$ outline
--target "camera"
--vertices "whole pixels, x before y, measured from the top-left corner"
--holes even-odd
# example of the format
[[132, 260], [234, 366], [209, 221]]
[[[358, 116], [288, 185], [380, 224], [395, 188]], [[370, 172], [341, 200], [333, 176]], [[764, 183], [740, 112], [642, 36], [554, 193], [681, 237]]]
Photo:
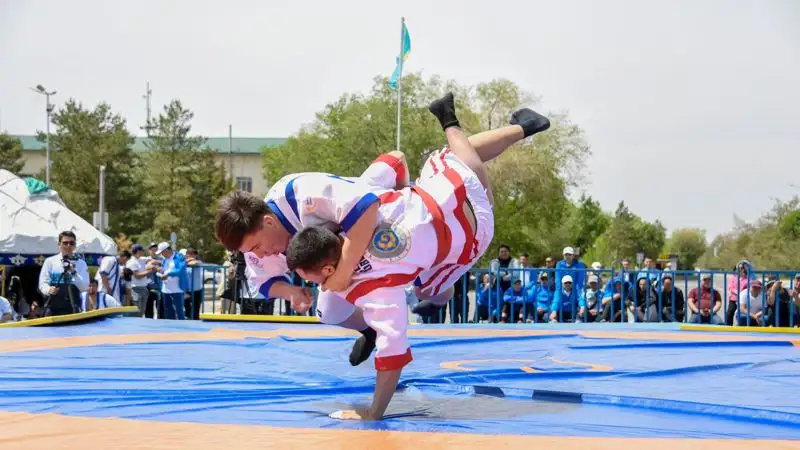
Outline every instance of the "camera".
[[62, 264], [64, 271], [70, 271], [73, 266], [74, 262], [79, 260], [79, 257], [75, 255], [63, 255], [62, 258]]
[[230, 259], [235, 274], [238, 279], [242, 279], [246, 278], [246, 261], [243, 253], [239, 251], [234, 251], [236, 252], [232, 252]]

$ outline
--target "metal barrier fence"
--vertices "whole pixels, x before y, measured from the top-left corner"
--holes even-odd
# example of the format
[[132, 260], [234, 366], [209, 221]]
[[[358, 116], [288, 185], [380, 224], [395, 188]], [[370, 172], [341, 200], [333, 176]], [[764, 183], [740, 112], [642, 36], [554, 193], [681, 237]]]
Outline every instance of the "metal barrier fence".
[[[258, 291], [259, 286], [252, 285], [245, 279], [239, 279], [237, 283], [231, 266], [208, 264], [187, 267], [189, 282], [189, 292], [186, 296], [185, 307], [185, 317], [198, 319], [200, 313], [211, 314], [250, 314], [273, 315], [298, 315], [291, 309], [289, 300], [264, 298]], [[317, 295], [317, 286], [307, 283], [295, 274], [291, 274], [292, 284], [312, 288], [315, 300]], [[313, 307], [307, 315], [313, 315], [316, 310], [316, 300]], [[161, 304], [162, 300], [159, 295], [159, 311], [163, 311]], [[239, 288], [237, 293], [233, 293], [236, 283]]]
[[[751, 271], [746, 277], [734, 272], [720, 271], [685, 271], [589, 269], [499, 268], [495, 270], [475, 268], [456, 284], [455, 294], [436, 317], [416, 320], [427, 323], [530, 322], [671, 322], [790, 327], [800, 326], [800, 271]], [[237, 302], [233, 302], [230, 267], [205, 264], [189, 268], [191, 299], [186, 304], [187, 318], [197, 318], [199, 311], [212, 314], [253, 314], [296, 315], [287, 300], [265, 298], [258, 293], [258, 288], [244, 281]], [[292, 274], [293, 284], [312, 288], [315, 300], [309, 315], [315, 314], [318, 288]], [[560, 282], [565, 275], [574, 279], [570, 291], [566, 292]], [[198, 279], [203, 281], [198, 295], [195, 286]]]
[[[745, 277], [733, 272], [719, 271], [675, 271], [647, 270], [642, 271], [578, 269], [545, 269], [539, 268], [517, 269], [500, 268], [494, 271], [487, 269], [474, 269], [457, 284], [455, 295], [437, 317], [426, 323], [506, 322], [671, 322], [792, 327], [800, 326], [800, 271], [752, 271]], [[573, 279], [571, 294], [565, 295], [560, 282], [566, 274]], [[590, 286], [590, 277], [597, 277], [596, 289]], [[518, 293], [514, 288], [516, 280], [520, 280]], [[541, 274], [546, 277], [546, 285], [540, 281]]]

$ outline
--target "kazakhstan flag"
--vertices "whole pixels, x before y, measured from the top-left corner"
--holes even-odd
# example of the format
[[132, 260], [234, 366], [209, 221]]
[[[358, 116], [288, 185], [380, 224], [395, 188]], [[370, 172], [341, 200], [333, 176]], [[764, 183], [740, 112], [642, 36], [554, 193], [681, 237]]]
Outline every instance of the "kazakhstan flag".
[[403, 64], [407, 59], [411, 49], [411, 40], [407, 29], [405, 23], [403, 23], [402, 30], [402, 43], [403, 47], [402, 54], [396, 58], [397, 64], [395, 69], [390, 79], [390, 89], [396, 90], [400, 79], [402, 75], [402, 70]]

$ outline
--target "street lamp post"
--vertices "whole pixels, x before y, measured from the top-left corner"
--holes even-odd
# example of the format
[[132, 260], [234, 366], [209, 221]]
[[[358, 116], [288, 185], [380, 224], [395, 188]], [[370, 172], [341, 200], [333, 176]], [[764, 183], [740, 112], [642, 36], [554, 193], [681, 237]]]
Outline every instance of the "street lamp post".
[[45, 143], [46, 147], [46, 184], [50, 186], [50, 168], [51, 164], [50, 159], [49, 134], [51, 118], [51, 114], [54, 108], [50, 101], [50, 96], [55, 95], [56, 90], [48, 92], [40, 83], [36, 88], [31, 88], [33, 91], [46, 97], [46, 113], [47, 117], [46, 128], [46, 139]]

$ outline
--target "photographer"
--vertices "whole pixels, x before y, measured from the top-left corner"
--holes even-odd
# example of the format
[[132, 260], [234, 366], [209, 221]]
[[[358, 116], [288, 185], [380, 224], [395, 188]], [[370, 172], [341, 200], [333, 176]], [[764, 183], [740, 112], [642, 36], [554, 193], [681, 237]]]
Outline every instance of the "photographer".
[[58, 242], [60, 253], [47, 258], [42, 265], [39, 278], [39, 290], [45, 298], [45, 316], [53, 316], [71, 314], [79, 311], [79, 306], [80, 293], [87, 291], [90, 278], [87, 265], [84, 260], [78, 258], [74, 253], [76, 246], [76, 238], [74, 233], [69, 230], [59, 233]]

